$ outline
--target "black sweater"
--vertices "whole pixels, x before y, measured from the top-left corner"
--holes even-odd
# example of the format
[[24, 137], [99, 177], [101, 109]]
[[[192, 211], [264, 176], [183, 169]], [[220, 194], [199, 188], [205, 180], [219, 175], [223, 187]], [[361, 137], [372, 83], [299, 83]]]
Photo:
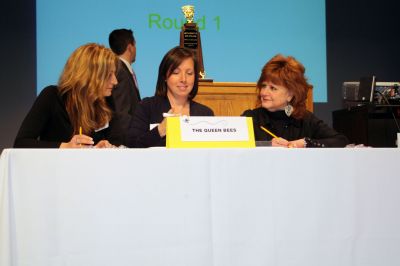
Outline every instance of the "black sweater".
[[276, 135], [289, 141], [300, 139], [307, 137], [311, 139], [313, 146], [317, 147], [321, 146], [328, 147], [343, 147], [348, 144], [348, 140], [344, 135], [340, 134], [326, 124], [308, 111], [303, 119], [297, 119], [287, 116], [284, 111], [271, 112], [261, 107], [253, 110], [246, 110], [241, 116], [253, 117], [253, 122], [255, 137], [256, 141], [270, 140], [273, 138], [260, 128], [260, 126], [265, 127]]

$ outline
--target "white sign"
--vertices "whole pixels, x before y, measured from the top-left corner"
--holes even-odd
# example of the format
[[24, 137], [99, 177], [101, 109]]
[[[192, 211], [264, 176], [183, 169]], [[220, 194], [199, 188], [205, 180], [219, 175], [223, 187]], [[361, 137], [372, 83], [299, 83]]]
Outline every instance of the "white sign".
[[246, 117], [220, 117], [198, 116], [194, 116], [188, 117], [183, 115], [180, 119], [181, 137], [182, 141], [249, 141], [249, 137], [248, 128]]

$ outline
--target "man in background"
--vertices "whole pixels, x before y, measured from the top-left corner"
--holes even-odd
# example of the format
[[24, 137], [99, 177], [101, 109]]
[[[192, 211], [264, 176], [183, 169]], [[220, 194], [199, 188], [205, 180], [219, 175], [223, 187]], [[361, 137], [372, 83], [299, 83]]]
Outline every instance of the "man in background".
[[120, 60], [116, 75], [118, 83], [113, 90], [112, 94], [115, 105], [115, 110], [120, 119], [122, 132], [124, 137], [128, 129], [138, 103], [141, 100], [135, 73], [131, 65], [135, 62], [136, 56], [136, 42], [133, 35], [133, 31], [129, 29], [116, 29], [111, 32], [109, 36], [109, 43], [110, 47], [115, 54], [118, 55]]

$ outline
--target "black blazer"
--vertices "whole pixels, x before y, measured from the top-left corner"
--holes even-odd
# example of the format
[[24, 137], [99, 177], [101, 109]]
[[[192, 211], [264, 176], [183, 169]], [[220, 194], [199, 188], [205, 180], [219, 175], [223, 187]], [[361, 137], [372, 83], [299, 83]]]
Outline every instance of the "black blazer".
[[[171, 108], [170, 101], [166, 98], [158, 96], [152, 96], [154, 97], [145, 98], [138, 105], [127, 135], [127, 147], [141, 147], [164, 146], [166, 145], [166, 137], [160, 137], [157, 126], [150, 130], [150, 124], [158, 124], [162, 122], [163, 118], [163, 113], [167, 113]], [[190, 116], [214, 116], [213, 111], [208, 107], [194, 101], [190, 101]]]
[[114, 100], [115, 107], [115, 111], [118, 117], [119, 117], [122, 133], [125, 134], [129, 127], [130, 123], [135, 111], [136, 107], [141, 100], [139, 91], [134, 81], [132, 74], [128, 68], [122, 60], [119, 60], [118, 70], [116, 75], [118, 83], [114, 88], [112, 92], [112, 96]]
[[260, 126], [264, 126], [276, 135], [290, 141], [301, 139], [307, 137], [312, 140], [312, 145], [316, 147], [320, 146], [331, 147], [343, 147], [348, 144], [348, 140], [344, 135], [340, 134], [319, 119], [312, 113], [307, 111], [303, 119], [297, 119], [287, 116], [284, 111], [271, 112], [261, 107], [259, 108], [245, 111], [242, 116], [252, 117], [255, 136], [256, 141], [270, 140], [273, 138], [260, 128]]
[[[65, 102], [59, 93], [57, 86], [48, 86], [41, 92], [35, 101], [31, 109], [23, 121], [15, 140], [14, 145], [15, 148], [58, 148], [61, 144], [61, 142], [69, 142], [73, 135], [73, 128], [65, 107]], [[123, 142], [120, 133], [120, 128], [118, 119], [114, 117], [109, 123], [109, 127], [94, 133], [90, 136], [94, 139], [95, 144], [101, 140], [105, 139], [115, 145], [119, 145]], [[112, 100], [109, 96], [107, 101], [111, 108], [112, 106]]]

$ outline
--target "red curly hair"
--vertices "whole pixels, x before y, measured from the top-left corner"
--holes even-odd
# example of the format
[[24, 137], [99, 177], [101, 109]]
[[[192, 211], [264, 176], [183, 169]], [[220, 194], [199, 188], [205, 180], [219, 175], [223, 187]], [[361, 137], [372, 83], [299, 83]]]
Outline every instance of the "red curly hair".
[[[293, 117], [299, 119], [303, 118], [306, 112], [306, 102], [308, 90], [312, 89], [313, 86], [308, 83], [304, 73], [305, 73], [305, 69], [303, 65], [293, 57], [289, 56], [286, 57], [280, 54], [278, 54], [268, 61], [262, 69], [257, 85], [258, 91], [259, 93], [263, 82], [270, 82], [277, 85], [285, 87], [293, 96], [290, 102], [294, 110], [292, 114]], [[258, 106], [262, 102], [258, 99]]]

